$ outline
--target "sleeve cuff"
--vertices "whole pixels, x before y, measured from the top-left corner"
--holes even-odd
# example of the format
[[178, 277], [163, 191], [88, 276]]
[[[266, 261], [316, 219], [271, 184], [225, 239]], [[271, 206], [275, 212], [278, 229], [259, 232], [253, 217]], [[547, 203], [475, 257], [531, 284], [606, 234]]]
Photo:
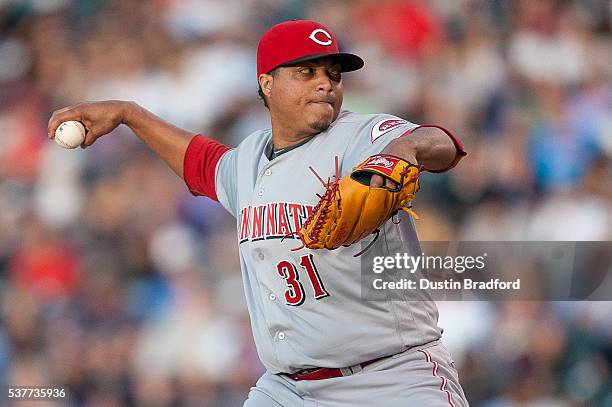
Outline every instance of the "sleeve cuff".
[[183, 165], [183, 178], [190, 192], [195, 196], [205, 196], [218, 201], [215, 182], [215, 174], [217, 166], [222, 157], [230, 148], [216, 141], [199, 134], [192, 138], [185, 153]]

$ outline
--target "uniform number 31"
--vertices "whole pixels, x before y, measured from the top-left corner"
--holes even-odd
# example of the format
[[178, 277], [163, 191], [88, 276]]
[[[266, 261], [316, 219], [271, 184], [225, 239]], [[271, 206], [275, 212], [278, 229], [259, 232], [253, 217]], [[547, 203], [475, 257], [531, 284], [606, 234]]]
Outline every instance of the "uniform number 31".
[[[277, 272], [285, 281], [287, 285], [287, 289], [284, 295], [287, 305], [296, 306], [302, 305], [305, 299], [305, 293], [304, 288], [299, 278], [297, 267], [292, 263], [286, 260], [277, 263]], [[314, 298], [318, 300], [330, 295], [325, 289], [315, 265], [314, 265], [312, 253], [301, 257], [299, 264], [306, 273], [314, 292]]]

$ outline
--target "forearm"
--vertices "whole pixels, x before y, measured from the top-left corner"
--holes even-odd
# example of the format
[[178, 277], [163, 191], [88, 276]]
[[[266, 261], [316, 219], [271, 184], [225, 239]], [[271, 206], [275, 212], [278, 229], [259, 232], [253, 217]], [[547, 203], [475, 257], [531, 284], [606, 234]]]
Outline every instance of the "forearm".
[[126, 125], [153, 151], [180, 177], [184, 179], [184, 170], [183, 166], [186, 149], [195, 134], [176, 127], [153, 114], [135, 103], [129, 102], [125, 102], [124, 113], [122, 123]]
[[415, 130], [406, 136], [395, 139], [389, 143], [383, 152], [401, 157], [409, 161], [414, 161], [425, 168], [432, 171], [443, 170], [449, 167], [454, 161], [457, 155], [457, 149], [451, 138], [443, 130], [433, 127], [423, 127]]

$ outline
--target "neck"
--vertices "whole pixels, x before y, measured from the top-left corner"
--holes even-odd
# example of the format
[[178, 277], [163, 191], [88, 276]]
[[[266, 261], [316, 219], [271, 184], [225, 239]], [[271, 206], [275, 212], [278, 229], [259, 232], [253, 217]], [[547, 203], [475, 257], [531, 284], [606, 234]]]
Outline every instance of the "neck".
[[272, 121], [272, 141], [275, 149], [279, 149], [289, 147], [293, 145], [297, 144], [318, 134], [317, 132], [309, 132], [301, 131], [284, 126], [280, 125], [273, 120]]

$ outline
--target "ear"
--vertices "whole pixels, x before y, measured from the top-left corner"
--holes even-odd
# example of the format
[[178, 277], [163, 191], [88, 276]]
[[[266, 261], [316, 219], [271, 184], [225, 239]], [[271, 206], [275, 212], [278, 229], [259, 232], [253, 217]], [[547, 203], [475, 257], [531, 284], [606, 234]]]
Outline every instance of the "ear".
[[258, 79], [260, 87], [261, 87], [262, 91], [266, 97], [270, 97], [272, 91], [272, 87], [273, 81], [274, 79], [272, 75], [266, 74], [261, 74]]

